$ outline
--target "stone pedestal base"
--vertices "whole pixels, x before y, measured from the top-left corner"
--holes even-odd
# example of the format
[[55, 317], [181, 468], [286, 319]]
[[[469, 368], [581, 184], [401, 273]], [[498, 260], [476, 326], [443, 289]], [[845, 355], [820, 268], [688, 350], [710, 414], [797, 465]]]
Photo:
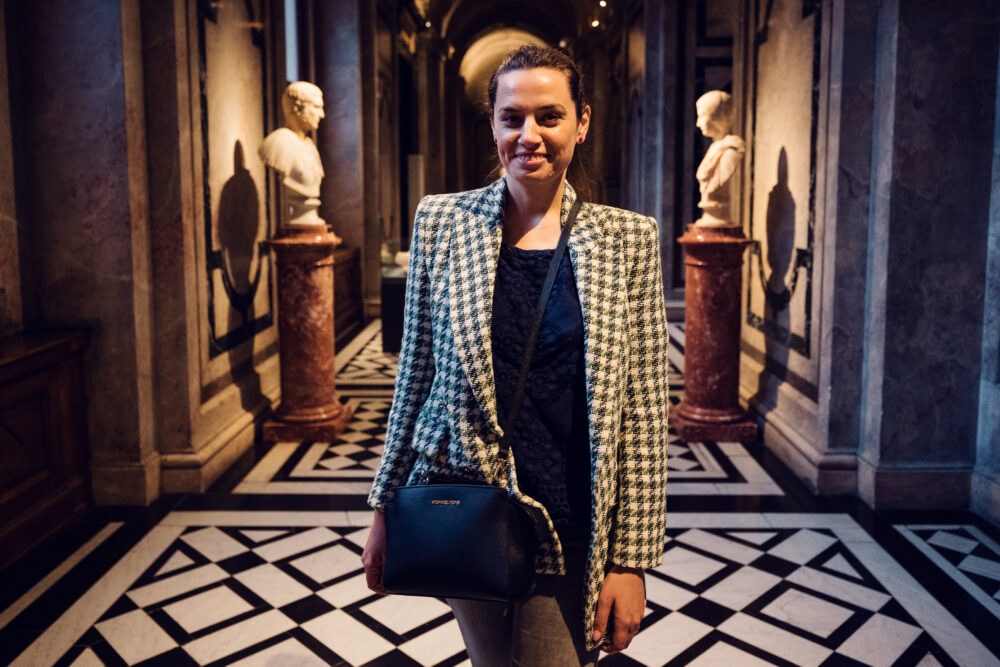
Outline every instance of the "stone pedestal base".
[[272, 419], [266, 422], [262, 428], [262, 437], [265, 442], [292, 442], [299, 441], [332, 442], [343, 432], [352, 415], [350, 409], [343, 407], [338, 416], [326, 420], [301, 423], [293, 423]]
[[740, 298], [742, 251], [749, 242], [738, 226], [707, 227], [690, 224], [685, 234], [678, 239], [686, 250], [685, 329], [685, 396], [681, 403], [671, 411], [671, 423], [682, 440], [755, 441], [757, 437], [757, 424], [747, 417], [738, 402], [740, 351]]
[[745, 417], [738, 421], [727, 423], [707, 423], [690, 420], [683, 417], [671, 415], [670, 421], [680, 439], [687, 442], [710, 440], [714, 441], [751, 443], [757, 441], [758, 428], [756, 423], [750, 419]]
[[268, 244], [275, 254], [278, 290], [278, 312], [281, 400], [274, 417], [263, 425], [263, 436], [266, 441], [283, 440], [307, 440], [332, 441], [342, 432], [352, 412], [338, 401], [335, 394], [334, 347], [335, 343], [333, 250], [341, 240], [322, 228], [314, 230], [287, 230]]

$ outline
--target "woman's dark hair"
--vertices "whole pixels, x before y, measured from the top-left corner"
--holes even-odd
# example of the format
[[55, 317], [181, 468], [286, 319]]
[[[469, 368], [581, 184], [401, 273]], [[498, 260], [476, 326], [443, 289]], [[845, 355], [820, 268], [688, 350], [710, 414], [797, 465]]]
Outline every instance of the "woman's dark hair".
[[[488, 84], [488, 109], [491, 119], [494, 111], [499, 78], [508, 72], [540, 68], [553, 69], [561, 72], [566, 75], [569, 85], [571, 96], [576, 108], [577, 118], [581, 117], [587, 105], [582, 76], [574, 60], [565, 52], [559, 49], [534, 45], [524, 45], [506, 55], [501, 63], [493, 73]], [[590, 180], [586, 173], [579, 145], [567, 170], [567, 177], [582, 200], [586, 201], [591, 199]], [[498, 177], [500, 168], [499, 163], [491, 175], [494, 178]]]

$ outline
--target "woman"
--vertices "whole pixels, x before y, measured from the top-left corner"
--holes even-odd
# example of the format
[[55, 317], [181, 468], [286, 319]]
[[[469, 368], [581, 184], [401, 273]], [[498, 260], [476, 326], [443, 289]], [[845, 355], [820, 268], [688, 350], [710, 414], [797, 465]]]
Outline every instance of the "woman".
[[[600, 648], [610, 653], [625, 649], [637, 631], [645, 606], [643, 570], [661, 563], [665, 518], [668, 381], [667, 335], [656, 223], [651, 217], [584, 202], [575, 223], [545, 313], [518, 421], [510, 436], [514, 467], [507, 484], [511, 495], [545, 510], [550, 535], [540, 545], [536, 591], [527, 601], [514, 604], [449, 599], [474, 665], [594, 665]], [[577, 194], [566, 178], [580, 171], [573, 151], [586, 138], [591, 114], [576, 65], [562, 51], [525, 46], [507, 56], [488, 84], [491, 125], [504, 177], [481, 190], [425, 197], [417, 209], [407, 284], [404, 337], [383, 458], [368, 501], [377, 512], [363, 558], [370, 589], [380, 592], [385, 550], [383, 507], [399, 485], [440, 476], [492, 484], [504, 412], [510, 399], [530, 319], [563, 224]]]

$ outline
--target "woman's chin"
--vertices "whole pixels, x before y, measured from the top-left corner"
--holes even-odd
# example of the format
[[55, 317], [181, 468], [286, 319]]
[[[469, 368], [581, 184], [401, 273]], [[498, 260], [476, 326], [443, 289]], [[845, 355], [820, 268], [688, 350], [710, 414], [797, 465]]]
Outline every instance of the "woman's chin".
[[525, 167], [519, 166], [512, 168], [507, 171], [509, 177], [526, 184], [535, 184], [549, 181], [559, 176], [552, 168], [550, 164], [547, 163], [536, 167]]

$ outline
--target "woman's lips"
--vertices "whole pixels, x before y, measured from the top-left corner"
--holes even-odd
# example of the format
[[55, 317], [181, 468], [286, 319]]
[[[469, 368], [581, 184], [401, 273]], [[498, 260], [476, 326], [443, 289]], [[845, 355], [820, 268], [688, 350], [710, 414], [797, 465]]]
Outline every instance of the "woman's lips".
[[527, 153], [523, 154], [519, 154], [514, 157], [523, 164], [532, 164], [545, 162], [548, 158], [548, 155], [543, 153]]

